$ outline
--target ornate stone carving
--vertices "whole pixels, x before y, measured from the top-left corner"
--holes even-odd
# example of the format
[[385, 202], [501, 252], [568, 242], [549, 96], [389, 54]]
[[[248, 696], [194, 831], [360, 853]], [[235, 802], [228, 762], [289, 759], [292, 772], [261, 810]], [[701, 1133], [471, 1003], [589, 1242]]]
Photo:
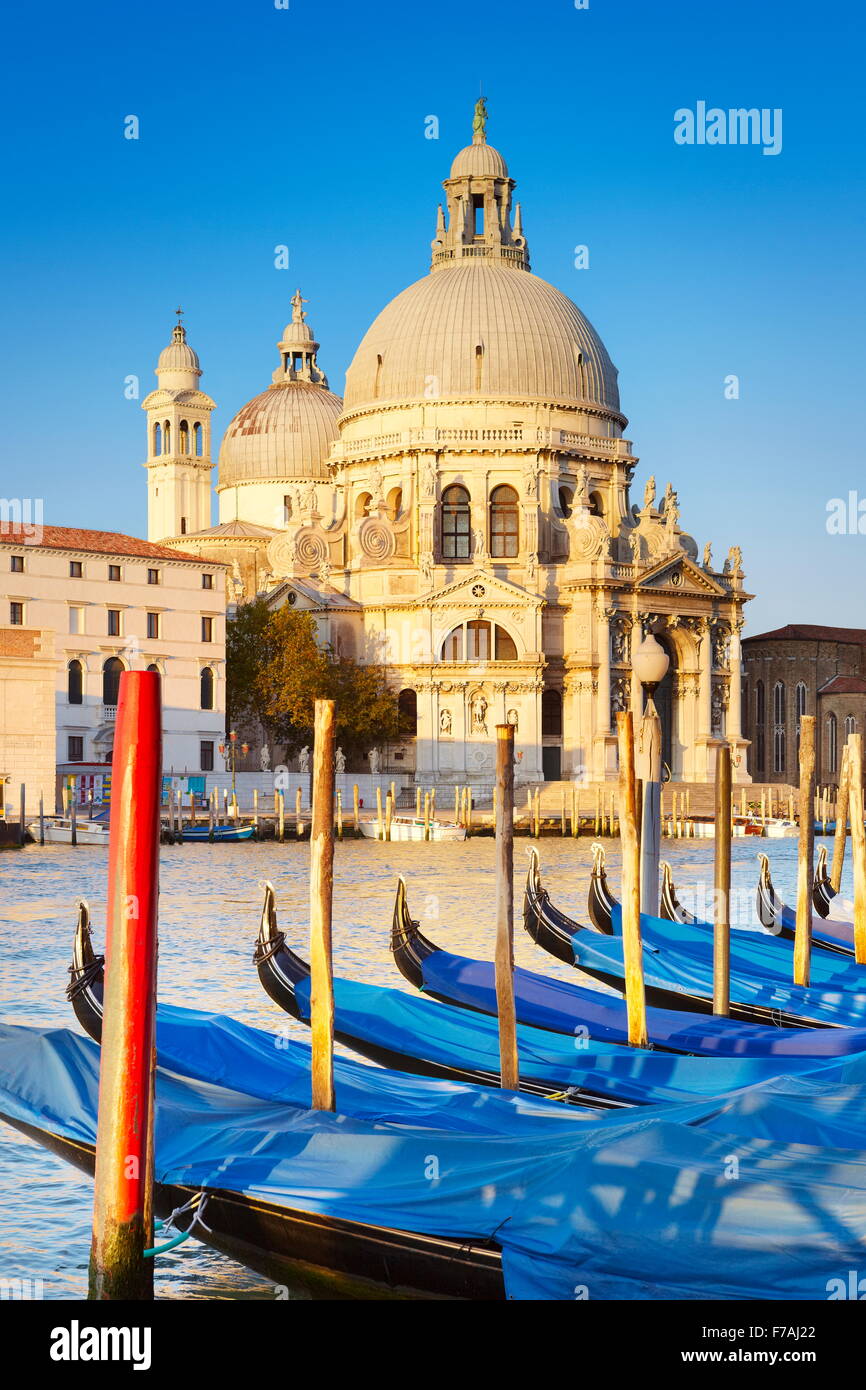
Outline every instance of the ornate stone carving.
[[296, 533], [294, 545], [293, 561], [296, 566], [312, 571], [317, 571], [323, 563], [328, 561], [328, 546], [325, 537], [314, 529], [305, 528]]
[[370, 516], [363, 520], [358, 530], [358, 542], [365, 556], [372, 560], [382, 562], [391, 559], [396, 549], [396, 540], [393, 529], [387, 521], [381, 518]]

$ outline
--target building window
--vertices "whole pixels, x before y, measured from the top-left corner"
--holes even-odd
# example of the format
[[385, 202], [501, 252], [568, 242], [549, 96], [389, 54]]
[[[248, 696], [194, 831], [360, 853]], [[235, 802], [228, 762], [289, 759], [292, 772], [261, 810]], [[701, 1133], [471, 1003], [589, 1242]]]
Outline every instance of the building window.
[[11, 625], [23, 625], [24, 621], [24, 606], [23, 602], [15, 601], [10, 601], [10, 618], [9, 620]]
[[573, 492], [569, 487], [560, 487], [558, 493], [559, 505], [559, 509], [562, 515], [566, 520], [572, 516]]
[[11, 572], [16, 573], [24, 573], [24, 556], [14, 554], [10, 557], [11, 561]]
[[69, 735], [67, 739], [67, 761], [72, 762], [79, 762], [83, 760], [84, 754], [84, 739], [82, 735]]
[[288, 525], [291, 521], [292, 517], [292, 500], [290, 495], [283, 495], [283, 522], [284, 526]]
[[107, 609], [107, 635], [116, 637], [121, 635], [121, 611], [116, 609]]
[[70, 634], [75, 635], [84, 633], [85, 629], [85, 611], [83, 607], [77, 606], [71, 606], [69, 609], [69, 615], [68, 630]]
[[184, 515], [180, 519], [180, 534], [186, 534], [187, 530], [187, 519]]
[[396, 522], [402, 510], [402, 489], [399, 487], [394, 487], [389, 493], [386, 500], [386, 507], [387, 515], [391, 522]]
[[784, 774], [786, 769], [786, 730], [785, 726], [786, 712], [786, 694], [784, 682], [776, 682], [773, 691], [773, 771], [777, 774]]
[[835, 714], [830, 714], [827, 720], [827, 768], [830, 773], [836, 773], [838, 764], [838, 735], [837, 718]]
[[202, 669], [200, 677], [200, 706], [202, 710], [214, 710], [214, 691], [215, 687], [214, 674], [213, 669], [206, 667]]
[[203, 772], [210, 772], [214, 770], [214, 742], [209, 740], [200, 741], [200, 767]]
[[398, 711], [400, 732], [404, 737], [415, 738], [417, 733], [417, 695], [415, 691], [407, 688], [400, 692], [398, 698]]
[[155, 423], [153, 433], [153, 456], [159, 456], [162, 452], [162, 431], [160, 423]]
[[562, 697], [560, 691], [553, 689], [549, 689], [542, 692], [542, 735], [561, 737], [563, 732], [562, 715]]
[[796, 736], [796, 750], [797, 758], [799, 761], [800, 743], [800, 730], [802, 717], [806, 714], [807, 698], [807, 689], [805, 683], [799, 682], [796, 687], [795, 694]]
[[203, 616], [201, 620], [201, 641], [205, 643], [209, 643], [213, 641], [213, 617]]
[[161, 576], [159, 569], [149, 568], [147, 572], [147, 581], [149, 585], [159, 585]]
[[171, 454], [171, 425], [169, 421], [165, 421], [163, 427], [164, 454]]
[[186, 420], [179, 421], [179, 450], [181, 454], [189, 454], [190, 450], [189, 445], [189, 426]]
[[765, 690], [763, 681], [758, 680], [755, 685], [755, 771], [763, 776], [766, 768], [766, 713]]
[[147, 667], [147, 671], [152, 673], [161, 674], [160, 668], [158, 664], [154, 663], [150, 663]]
[[195, 422], [193, 429], [193, 433], [195, 449], [195, 455], [201, 458], [203, 451], [203, 432], [201, 423]]
[[213, 587], [213, 574], [209, 573], [202, 573], [202, 588], [210, 591]]
[[108, 580], [112, 582], [119, 582], [121, 579], [121, 569], [120, 565], [113, 564], [109, 564], [108, 569]]
[[469, 560], [471, 551], [470, 498], [467, 490], [460, 486], [451, 486], [445, 490], [442, 496], [441, 516], [442, 534], [442, 554], [444, 560]]
[[160, 614], [156, 612], [147, 612], [147, 635], [148, 639], [158, 639], [160, 635]]
[[79, 578], [83, 577], [83, 566], [81, 561], [73, 560], [69, 562], [69, 576], [72, 578]]
[[442, 650], [442, 661], [512, 661], [517, 659], [517, 649], [514, 640], [506, 630], [485, 620], [472, 620], [456, 628], [446, 637]]
[[852, 715], [850, 715], [845, 718], [845, 726], [844, 724], [846, 741], [850, 736], [856, 732], [856, 718]]
[[518, 554], [518, 497], [514, 489], [508, 486], [501, 486], [494, 489], [491, 495], [490, 510], [490, 534], [491, 556], [495, 558], [515, 558]]
[[103, 666], [103, 705], [110, 706], [116, 706], [118, 702], [120, 678], [124, 668], [122, 661], [116, 657], [111, 657], [106, 660]]
[[75, 659], [68, 663], [67, 686], [67, 699], [69, 704], [83, 704], [83, 671], [82, 664], [79, 660]]

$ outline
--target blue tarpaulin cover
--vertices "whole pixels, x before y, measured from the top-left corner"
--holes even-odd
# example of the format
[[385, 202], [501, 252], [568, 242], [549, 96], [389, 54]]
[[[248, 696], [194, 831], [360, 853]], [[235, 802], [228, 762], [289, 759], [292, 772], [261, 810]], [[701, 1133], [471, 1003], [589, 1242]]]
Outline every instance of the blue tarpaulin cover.
[[[866, 1050], [866, 1029], [782, 1028], [656, 1007], [647, 1007], [647, 1024], [650, 1043], [672, 1050], [710, 1056], [776, 1056], [831, 1057]], [[573, 1036], [583, 1027], [593, 1039], [621, 1043], [628, 1039], [626, 1000], [576, 983], [563, 981], [514, 967], [515, 1008], [519, 1022]], [[494, 964], [463, 957], [438, 949], [421, 961], [424, 990], [453, 1002], [493, 1015], [497, 1012]]]
[[[827, 1298], [829, 1283], [860, 1267], [866, 1236], [866, 1154], [863, 1150], [864, 1086], [848, 1081], [852, 1063], [830, 1062], [810, 1077], [780, 1078], [731, 1097], [645, 1111], [592, 1115], [449, 1083], [418, 1082], [389, 1072], [338, 1062], [338, 1113], [310, 1112], [296, 1091], [309, 1080], [309, 1051], [300, 1044], [215, 1016], [177, 1009], [159, 1011], [155, 1163], [156, 1181], [237, 1191], [277, 1204], [369, 1224], [462, 1239], [495, 1238], [502, 1246], [507, 1296], [520, 1299]], [[95, 1142], [99, 1048], [68, 1030], [0, 1026], [0, 1111], [11, 1118], [90, 1144]]]
[[[783, 982], [782, 974], [771, 975], [751, 965], [744, 966], [731, 950], [730, 996], [732, 1001], [796, 1015], [820, 1024], [853, 1027], [866, 1026], [866, 981], [861, 992], [846, 988], [819, 986], [800, 987]], [[707, 998], [712, 998], [712, 953], [693, 936], [690, 927], [641, 914], [644, 982], [649, 986]], [[613, 978], [624, 979], [622, 941], [618, 935], [606, 936], [586, 929], [575, 932], [571, 942], [576, 965], [592, 973], [597, 971]], [[612, 914], [616, 932], [620, 932], [621, 910], [617, 905]], [[677, 928], [676, 933], [668, 932], [667, 928]]]

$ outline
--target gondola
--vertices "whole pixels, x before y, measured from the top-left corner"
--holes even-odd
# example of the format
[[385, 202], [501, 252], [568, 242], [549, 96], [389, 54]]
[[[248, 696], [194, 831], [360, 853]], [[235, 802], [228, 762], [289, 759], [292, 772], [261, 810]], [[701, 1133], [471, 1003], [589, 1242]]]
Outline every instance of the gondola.
[[530, 862], [524, 896], [524, 927], [531, 938], [544, 950], [557, 959], [569, 965], [574, 965], [573, 939], [575, 932], [582, 929], [582, 925], [570, 918], [555, 907], [541, 881], [539, 857], [537, 851], [533, 848], [529, 850]]
[[[653, 1049], [695, 1056], [759, 1056], [827, 1058], [854, 1054], [866, 1050], [866, 1029], [780, 1028], [694, 1013], [650, 1007], [646, 1011], [649, 1042]], [[397, 966], [404, 978], [430, 998], [489, 1015], [496, 1015], [495, 969], [491, 962], [455, 955], [431, 942], [410, 914], [405, 881], [399, 878], [392, 921], [391, 948]], [[522, 1024], [575, 1037], [583, 1036], [623, 1045], [628, 1042], [628, 1018], [624, 999], [577, 983], [550, 978], [516, 966], [513, 971], [516, 1018]], [[531, 848], [525, 900], [535, 899], [540, 885], [537, 850]], [[526, 918], [536, 924], [540, 913], [527, 911]]]
[[[806, 988], [788, 984], [778, 971], [732, 956], [730, 1016], [785, 1027], [859, 1027], [866, 1022], [866, 987], [861, 989], [855, 973], [841, 963], [842, 984], [828, 982], [825, 972], [834, 969], [826, 963], [840, 958], [827, 955], [822, 970], [826, 977]], [[712, 963], [707, 958], [706, 930], [697, 931], [694, 938], [676, 929], [687, 924], [642, 915], [643, 957], [646, 1001], [654, 1006], [703, 1013], [712, 1010]], [[584, 973], [617, 990], [623, 991], [624, 969], [621, 939], [598, 929], [598, 923], [615, 925], [620, 909], [607, 884], [601, 845], [595, 850], [590, 895], [595, 926], [590, 930], [574, 922], [572, 941], [573, 964]], [[740, 942], [737, 949], [748, 954], [747, 944]]]
[[[604, 1009], [595, 1009], [593, 1029], [582, 1024], [563, 1033], [519, 1021], [520, 1089], [532, 1095], [553, 1095], [569, 1104], [606, 1109], [685, 1102], [755, 1084], [786, 1071], [805, 1072], [833, 1060], [834, 1050], [794, 1050], [781, 1061], [784, 1044], [775, 1057], [764, 1051], [743, 1049], [743, 1055], [657, 1048], [627, 1049], [604, 1033]], [[497, 1021], [476, 1004], [485, 991], [470, 988], [464, 997], [452, 997], [446, 988], [436, 998], [418, 999], [397, 990], [336, 978], [334, 982], [336, 1037], [365, 1057], [400, 1058], [400, 1069], [439, 1077], [447, 1065], [447, 1074], [487, 1085], [498, 1085], [499, 1039]], [[287, 948], [277, 927], [272, 888], [267, 888], [257, 955], [278, 962], [279, 981], [270, 977], [266, 989], [292, 1016], [310, 1024], [309, 971], [305, 961]], [[400, 964], [413, 982], [420, 978], [426, 994], [436, 994], [424, 970], [434, 962], [448, 961], [490, 972], [487, 962], [466, 962], [441, 952], [417, 930], [408, 935]], [[556, 982], [541, 981], [547, 988], [548, 1005]], [[535, 1005], [536, 1019], [545, 1012]]]
[[[768, 857], [761, 853], [758, 857], [760, 868], [756, 899], [757, 914], [762, 926], [788, 940], [794, 940], [796, 924], [796, 912], [784, 903], [774, 886]], [[825, 950], [850, 957], [854, 954], [853, 922], [832, 919], [826, 914], [819, 914], [816, 910], [812, 915], [812, 940]], [[816, 892], [813, 888], [813, 906], [816, 899]], [[823, 851], [825, 864], [827, 851]]]
[[819, 916], [823, 918], [831, 917], [838, 922], [853, 922], [853, 902], [842, 897], [833, 886], [828, 871], [828, 854], [826, 846], [819, 846], [813, 893], [813, 905]]
[[[208, 1187], [205, 1214], [195, 1228], [196, 1238], [298, 1296], [323, 1300], [404, 1298], [413, 1299], [501, 1300], [505, 1298], [500, 1249], [495, 1242], [483, 1245], [368, 1225], [283, 1206], [228, 1189]], [[0, 1119], [92, 1178], [95, 1164], [95, 1146], [22, 1120], [0, 1110]], [[155, 1182], [152, 1187], [155, 1216], [164, 1219], [188, 1203], [201, 1190], [193, 1186]], [[175, 1218], [176, 1230], [187, 1230], [195, 1218], [191, 1210]]]

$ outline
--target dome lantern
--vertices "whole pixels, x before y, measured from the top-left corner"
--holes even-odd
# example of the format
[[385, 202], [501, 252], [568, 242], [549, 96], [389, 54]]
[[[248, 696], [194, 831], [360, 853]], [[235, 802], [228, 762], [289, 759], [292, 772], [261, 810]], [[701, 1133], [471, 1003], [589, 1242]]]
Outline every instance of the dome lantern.
[[435, 270], [465, 261], [482, 259], [516, 269], [530, 270], [528, 248], [523, 232], [518, 208], [514, 226], [511, 220], [511, 198], [514, 185], [503, 156], [486, 142], [487, 102], [482, 96], [475, 106], [472, 143], [460, 151], [453, 161], [448, 179], [443, 184], [447, 199], [448, 224], [441, 204], [438, 211], [436, 234], [433, 241], [431, 269]]
[[317, 365], [316, 354], [321, 344], [314, 339], [313, 331], [307, 321], [303, 306], [306, 302], [298, 288], [292, 298], [292, 320], [285, 328], [278, 346], [281, 356], [281, 364], [273, 374], [272, 380], [275, 385], [296, 381], [305, 381], [327, 389], [328, 384], [326, 376]]

